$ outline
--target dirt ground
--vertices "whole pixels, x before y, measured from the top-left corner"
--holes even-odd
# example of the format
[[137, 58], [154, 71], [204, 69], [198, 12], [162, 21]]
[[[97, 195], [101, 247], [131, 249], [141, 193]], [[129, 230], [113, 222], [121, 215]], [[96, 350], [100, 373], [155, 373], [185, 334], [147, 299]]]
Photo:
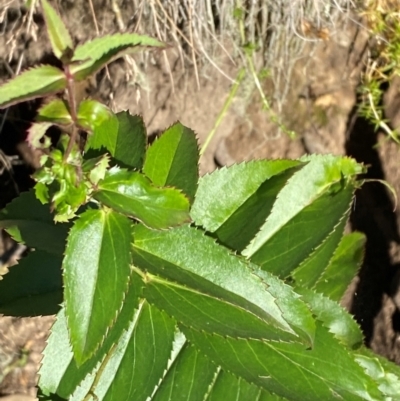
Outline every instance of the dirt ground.
[[[368, 36], [357, 24], [347, 22], [328, 40], [309, 44], [295, 66], [288, 96], [282, 112], [284, 122], [298, 134], [293, 140], [278, 129], [262, 106], [259, 96], [246, 81], [224, 118], [199, 165], [203, 174], [217, 167], [255, 158], [296, 158], [305, 153], [331, 153], [351, 156], [369, 166], [367, 178], [386, 179], [400, 197], [400, 182], [399, 147], [357, 114], [357, 90], [366, 55]], [[108, 73], [102, 72], [84, 88], [85, 92], [106, 101], [116, 110], [128, 109], [133, 113], [142, 114], [148, 127], [148, 135], [157, 134], [177, 120], [194, 129], [202, 144], [214, 125], [231, 88], [231, 82], [210, 66], [203, 65], [199, 72], [199, 87], [193, 66], [182, 67], [179, 49], [171, 48], [165, 54], [159, 53], [148, 54], [136, 60], [137, 70], [134, 77], [128, 76], [129, 66], [126, 60], [117, 61], [109, 66]], [[400, 364], [400, 206], [394, 211], [394, 199], [382, 184], [369, 183], [357, 192], [351, 219], [351, 228], [365, 233], [368, 237], [364, 265], [343, 302], [355, 316], [364, 331], [366, 344], [375, 351]], [[41, 352], [52, 321], [52, 317], [23, 319], [1, 317], [0, 322], [0, 395], [19, 393], [35, 395], [36, 372], [41, 359]], [[35, 103], [11, 108], [0, 136], [0, 148], [9, 164], [4, 164], [0, 178], [0, 207], [31, 185], [29, 176], [38, 162], [26, 148], [24, 136], [35, 109]], [[0, 54], [0, 82], [10, 76], [10, 69], [16, 71], [20, 54], [24, 53], [23, 66], [50, 60], [43, 35], [43, 22], [37, 15], [36, 20], [38, 39], [18, 42], [11, 60]], [[392, 83], [386, 92], [384, 103], [387, 117], [394, 128], [400, 127], [400, 80]], [[86, 39], [93, 31], [88, 13], [82, 12], [83, 2], [65, 1], [69, 21], [79, 18], [86, 29], [73, 29], [77, 40]], [[116, 31], [116, 20], [110, 17], [101, 19], [101, 29], [109, 32]], [[231, 77], [235, 77], [238, 68], [227, 59], [219, 62]], [[7, 11], [8, 23], [17, 23], [17, 3]], [[0, 39], [0, 49], [9, 49], [10, 39], [5, 28]], [[3, 253], [12, 245], [8, 240], [2, 240]], [[264, 81], [267, 93], [271, 83]]]

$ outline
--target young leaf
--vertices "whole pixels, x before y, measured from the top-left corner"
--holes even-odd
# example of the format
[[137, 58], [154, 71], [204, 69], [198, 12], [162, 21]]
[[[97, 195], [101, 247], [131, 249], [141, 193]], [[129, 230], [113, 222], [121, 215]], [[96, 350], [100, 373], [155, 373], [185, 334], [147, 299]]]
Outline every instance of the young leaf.
[[[288, 276], [301, 262], [307, 258], [314, 249], [322, 243], [325, 239], [336, 227], [338, 223], [348, 213], [355, 188], [350, 184], [346, 188], [334, 194], [326, 193], [319, 197], [306, 207], [283, 226], [274, 229], [270, 238], [255, 251], [252, 244], [243, 252], [252, 262], [257, 264], [264, 269], [282, 277]], [[273, 224], [273, 210], [270, 216], [256, 238], [257, 243], [260, 234], [264, 232], [266, 228]]]
[[215, 297], [160, 278], [150, 274], [146, 274], [145, 277], [146, 288], [144, 292], [145, 298], [160, 309], [165, 311], [176, 320], [186, 326], [199, 330], [204, 330], [210, 333], [217, 333], [221, 335], [242, 338], [249, 338], [285, 340], [287, 341], [296, 340], [296, 336], [281, 330], [278, 330], [268, 322], [238, 306]]
[[164, 229], [190, 221], [189, 214], [189, 201], [181, 192], [173, 188], [158, 188], [152, 185], [150, 181], [143, 174], [136, 172], [132, 172], [114, 167], [108, 172], [104, 180], [99, 183], [97, 190], [94, 194], [95, 199], [101, 202], [105, 205], [119, 212], [135, 218], [141, 221], [149, 227], [157, 229]]
[[381, 401], [382, 395], [374, 381], [368, 377], [355, 361], [354, 356], [335, 340], [333, 336], [318, 322], [313, 349], [305, 349], [301, 344], [285, 343], [247, 339], [235, 339], [199, 332], [192, 329], [182, 328], [186, 338], [190, 341], [223, 369], [231, 372], [254, 384], [289, 400], [316, 401], [314, 400], [335, 401], [342, 399], [348, 401], [372, 400]]
[[127, 288], [130, 272], [130, 234], [131, 224], [129, 219], [110, 210], [87, 210], [77, 220], [70, 232], [63, 264], [65, 290], [64, 295], [66, 312], [72, 345], [76, 361], [79, 366], [92, 356], [103, 340], [105, 334], [116, 318], [122, 306], [123, 298]]
[[297, 161], [283, 160], [258, 160], [217, 170], [212, 173], [201, 178], [195, 201], [191, 211], [192, 216], [196, 224], [201, 225], [208, 231], [213, 232], [220, 242], [234, 250], [240, 252], [245, 248], [260, 229], [270, 212], [278, 194], [289, 178], [304, 165]]
[[74, 401], [81, 401], [89, 394], [94, 394], [97, 401], [129, 400], [148, 400], [166, 369], [171, 352], [175, 329], [175, 322], [166, 315], [155, 308], [150, 306], [145, 301], [139, 306], [139, 310], [131, 324], [114, 346], [112, 352], [108, 358], [95, 373], [87, 378], [69, 400]]
[[66, 88], [67, 81], [63, 71], [55, 67], [47, 65], [43, 65], [24, 71], [19, 75], [0, 86], [0, 109], [25, 101], [48, 96], [60, 92]]
[[49, 206], [41, 204], [38, 199], [36, 199], [34, 191], [30, 190], [29, 192], [25, 192], [15, 199], [0, 212], [0, 227], [5, 228], [16, 241], [24, 243], [28, 246], [57, 255], [62, 255], [64, 251], [68, 230], [70, 226], [67, 224], [55, 224]]
[[[48, 149], [51, 145], [51, 139], [45, 136], [46, 132], [53, 124], [49, 122], [37, 122], [39, 123], [34, 123], [29, 127], [28, 132], [27, 141], [29, 145], [37, 149]], [[36, 196], [43, 204], [42, 197]]]
[[36, 120], [40, 122], [50, 122], [56, 124], [68, 125], [72, 123], [72, 118], [69, 112], [68, 106], [65, 100], [59, 99], [55, 99], [43, 105], [42, 105], [38, 111], [37, 115]]
[[312, 252], [310, 256], [303, 261], [292, 273], [291, 276], [295, 281], [296, 287], [301, 286], [307, 288], [313, 288], [320, 278], [326, 269], [342, 237], [348, 217], [348, 213], [346, 213], [338, 225], [316, 249]]
[[265, 282], [259, 277], [242, 261], [237, 257], [231, 254], [223, 247], [215, 243], [213, 239], [206, 236], [201, 231], [191, 227], [185, 226], [161, 232], [152, 231], [141, 225], [136, 225], [134, 229], [134, 240], [132, 253], [134, 265], [142, 270], [189, 287], [194, 290], [210, 295], [247, 310], [268, 323], [274, 328], [275, 332], [281, 331], [282, 336], [297, 334], [298, 340], [309, 344], [313, 342], [314, 328], [313, 319], [310, 313], [298, 296], [288, 286], [279, 288], [279, 283], [271, 283], [277, 292], [285, 293], [287, 303], [291, 304], [291, 313], [287, 315], [282, 312], [282, 304], [268, 290], [269, 282]]
[[358, 325], [350, 314], [336, 302], [324, 296], [306, 288], [297, 288], [296, 291], [302, 295], [303, 301], [307, 303], [318, 320], [322, 322], [324, 326], [328, 328], [331, 333], [339, 340], [349, 348], [352, 349], [358, 348], [363, 342], [363, 333]]
[[132, 116], [126, 111], [117, 113], [115, 118], [118, 123], [110, 129], [95, 129], [93, 134], [89, 136], [86, 146], [86, 150], [89, 155], [95, 150], [106, 149], [111, 155], [117, 164], [123, 167], [134, 169], [141, 169], [143, 165], [145, 153], [147, 138], [146, 130], [141, 116]]
[[347, 235], [343, 237], [329, 265], [315, 286], [315, 290], [322, 293], [335, 301], [339, 302], [346, 290], [357, 273], [362, 263], [364, 256], [364, 249], [366, 238], [364, 234], [356, 232]]
[[[212, 363], [212, 361], [203, 355], [194, 347], [186, 343], [179, 353], [178, 357], [174, 361], [167, 374], [159, 386], [155, 394], [150, 401], [168, 401], [172, 400], [177, 401], [204, 401], [210, 384], [212, 384], [215, 375], [217, 371], [217, 366]], [[227, 400], [231, 398], [224, 398]]]
[[97, 38], [76, 47], [72, 60], [74, 63], [70, 65], [70, 71], [75, 80], [79, 81], [84, 79], [93, 74], [115, 59], [129, 52], [140, 50], [149, 47], [163, 48], [165, 45], [157, 40], [146, 36], [128, 33], [118, 34]]
[[22, 317], [28, 316], [53, 315], [59, 310], [59, 305], [62, 301], [62, 283], [61, 268], [62, 258], [46, 252], [40, 251], [32, 251], [28, 256], [23, 258], [19, 261], [18, 265], [10, 267], [9, 271], [0, 281], [0, 313], [5, 315]]
[[52, 328], [50, 336], [43, 354], [44, 355], [39, 373], [40, 377], [39, 382], [39, 386], [43, 394], [56, 394], [61, 397], [67, 399], [84, 379], [110, 352], [114, 344], [118, 342], [124, 331], [128, 330], [139, 304], [139, 299], [142, 289], [142, 283], [140, 278], [131, 280], [128, 291], [124, 300], [122, 309], [118, 316], [116, 321], [112, 328], [108, 331], [107, 336], [99, 350], [87, 361], [78, 367], [75, 361], [68, 334], [67, 322], [64, 307], [58, 314], [57, 319]]
[[[293, 176], [280, 193], [267, 220], [255, 238], [242, 253], [254, 262], [262, 265], [264, 269], [285, 276], [309, 255], [333, 229], [350, 205], [352, 191], [354, 190], [356, 175], [363, 172], [364, 168], [352, 159], [327, 155], [314, 155], [304, 157], [299, 160], [309, 163]], [[282, 263], [288, 260], [292, 262], [282, 270]], [[328, 215], [329, 224], [323, 214]], [[281, 257], [280, 263], [276, 258]], [[301, 249], [293, 249], [301, 246]], [[334, 205], [337, 201], [339, 205]]]
[[151, 145], [147, 151], [143, 171], [151, 180], [156, 186], [172, 186], [182, 190], [192, 202], [196, 192], [199, 175], [198, 171], [199, 153], [197, 140], [194, 132], [190, 129], [177, 122], [169, 128]]
[[47, 32], [49, 36], [52, 47], [53, 52], [56, 57], [64, 62], [68, 62], [72, 55], [73, 45], [72, 40], [68, 31], [65, 25], [60, 17], [54, 9], [47, 0], [41, 0], [43, 11], [44, 18], [46, 23]]
[[[109, 134], [111, 138], [115, 136], [118, 130], [118, 121], [115, 115], [108, 107], [101, 103], [91, 99], [81, 101], [77, 113], [78, 123], [81, 127], [97, 135], [90, 135], [88, 141], [94, 141], [94, 145], [96, 145], [96, 138], [106, 138]], [[101, 144], [109, 151], [108, 147]]]

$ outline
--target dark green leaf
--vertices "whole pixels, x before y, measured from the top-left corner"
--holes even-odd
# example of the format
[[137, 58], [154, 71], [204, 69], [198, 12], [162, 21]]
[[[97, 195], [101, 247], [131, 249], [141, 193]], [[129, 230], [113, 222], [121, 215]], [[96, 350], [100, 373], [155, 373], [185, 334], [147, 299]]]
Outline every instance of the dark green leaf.
[[115, 320], [122, 305], [124, 294], [127, 290], [128, 281], [130, 273], [130, 257], [131, 223], [129, 219], [110, 210], [89, 210], [80, 215], [70, 232], [63, 265], [65, 292], [64, 292], [66, 311], [72, 346], [77, 364], [81, 364], [92, 356], [101, 343], [108, 329]]
[[89, 376], [81, 385], [70, 399], [70, 401], [81, 401], [88, 394], [90, 388], [98, 401], [131, 400], [146, 401], [151, 395], [166, 369], [171, 352], [174, 337], [175, 325], [174, 321], [165, 314], [150, 306], [146, 302], [142, 302], [134, 320], [118, 342], [114, 344], [109, 359], [102, 364], [101, 368], [96, 371], [96, 379], [98, 383], [93, 386], [93, 376]]
[[199, 153], [197, 140], [194, 132], [190, 129], [178, 122], [173, 125], [164, 132], [150, 147], [147, 151], [143, 171], [151, 180], [156, 186], [172, 186], [181, 190], [193, 201], [196, 192], [199, 175], [198, 171]]
[[72, 55], [73, 45], [72, 40], [68, 31], [65, 25], [60, 17], [54, 9], [47, 0], [41, 0], [43, 11], [44, 18], [46, 23], [47, 32], [49, 36], [52, 47], [53, 52], [56, 57], [61, 60], [67, 62]]
[[320, 278], [328, 266], [331, 259], [343, 235], [344, 230], [348, 217], [348, 213], [346, 213], [340, 222], [322, 243], [311, 254], [308, 258], [307, 258], [293, 271], [291, 276], [294, 278], [296, 286], [301, 286], [307, 288], [313, 288]]
[[[282, 277], [288, 276], [301, 262], [307, 258], [314, 249], [322, 243], [325, 239], [335, 228], [338, 223], [344, 216], [348, 212], [355, 188], [349, 184], [346, 188], [334, 194], [326, 193], [312, 202], [283, 226], [278, 229], [272, 227], [269, 229], [271, 234], [270, 238], [265, 242], [255, 251], [249, 251], [249, 247], [243, 253], [254, 263], [258, 264], [264, 269]], [[265, 227], [274, 225], [272, 213], [263, 228], [260, 230], [265, 231]]]
[[107, 173], [106, 177], [98, 186], [98, 191], [93, 195], [97, 200], [119, 212], [135, 218], [141, 221], [146, 225], [152, 228], [159, 229], [163, 229], [182, 224], [189, 221], [189, 201], [181, 192], [173, 188], [158, 188], [152, 185], [150, 181], [143, 174], [136, 172], [131, 172], [123, 169], [113, 168]]
[[214, 377], [217, 371], [217, 367], [211, 361], [192, 346], [186, 343], [180, 351], [178, 356], [168, 371], [165, 377], [159, 386], [157, 391], [151, 399], [153, 401], [203, 401], [208, 390], [209, 385], [213, 382]]
[[131, 281], [121, 310], [114, 325], [108, 332], [103, 344], [93, 357], [78, 367], [75, 361], [69, 338], [66, 318], [64, 308], [60, 311], [54, 324], [44, 352], [44, 356], [39, 373], [40, 377], [39, 382], [39, 386], [43, 394], [56, 394], [61, 397], [68, 398], [79, 384], [83, 381], [87, 374], [90, 374], [97, 365], [110, 351], [114, 344], [118, 342], [124, 331], [128, 329], [138, 306], [142, 288], [142, 281], [136, 275]]
[[296, 291], [302, 295], [302, 299], [308, 304], [318, 320], [322, 322], [337, 339], [338, 339], [349, 348], [356, 349], [363, 343], [363, 333], [358, 325], [350, 314], [336, 302], [335, 302], [321, 294], [313, 292], [314, 291], [304, 288], [297, 288]]
[[244, 339], [232, 339], [184, 328], [182, 329], [186, 337], [204, 353], [223, 368], [267, 390], [277, 394], [290, 400], [313, 401], [317, 400], [334, 401], [341, 399], [348, 401], [370, 400], [381, 401], [382, 395], [373, 380], [369, 378], [355, 361], [353, 355], [334, 339], [327, 329], [318, 324], [313, 349], [306, 349], [302, 344], [284, 343]]
[[97, 38], [93, 40], [76, 47], [72, 61], [76, 62], [70, 66], [70, 70], [73, 75], [75, 80], [82, 80], [93, 74], [115, 59], [127, 53], [154, 47], [162, 49], [165, 45], [157, 40], [149, 37], [130, 33], [118, 34]]
[[25, 243], [27, 246], [42, 250], [58, 255], [62, 255], [64, 251], [66, 238], [70, 225], [66, 224], [55, 224], [49, 206], [41, 204], [38, 199], [36, 199], [34, 191], [23, 192], [19, 197], [15, 199], [0, 212], [0, 227], [6, 229], [16, 241]]
[[186, 226], [181, 227], [164, 232], [158, 232], [150, 230], [141, 225], [134, 227], [133, 262], [140, 269], [187, 286], [243, 308], [269, 323], [276, 334], [274, 338], [290, 337], [296, 341], [295, 332], [298, 336], [297, 340], [312, 343], [314, 328], [312, 316], [304, 304], [290, 288], [277, 280], [276, 284], [271, 281], [271, 286], [278, 293], [284, 293], [287, 298], [285, 302], [291, 303], [291, 312], [287, 316], [283, 313], [278, 300], [270, 293], [268, 288], [269, 284], [253, 273], [251, 268], [237, 257], [229, 253], [227, 249], [215, 243], [213, 239], [206, 236], [199, 230]]
[[55, 99], [40, 107], [37, 115], [36, 120], [40, 122], [49, 122], [57, 124], [72, 124], [72, 118], [69, 112], [69, 109], [66, 101], [61, 99]]
[[366, 238], [364, 234], [355, 232], [347, 235], [343, 237], [329, 265], [315, 287], [316, 291], [320, 292], [339, 303], [349, 285], [355, 276], [362, 263], [364, 256], [364, 249]]
[[9, 272], [0, 279], [0, 314], [22, 317], [27, 316], [51, 315], [57, 313], [59, 306], [62, 301], [62, 283], [61, 268], [62, 258], [42, 251], [33, 251], [28, 256], [21, 259], [17, 265], [9, 268]]
[[65, 90], [67, 81], [63, 71], [55, 67], [47, 65], [43, 65], [25, 71], [0, 86], [0, 109], [25, 101], [47, 96]]
[[98, 129], [90, 136], [86, 145], [86, 149], [90, 155], [94, 150], [107, 149], [117, 164], [123, 167], [134, 169], [141, 169], [144, 161], [147, 138], [146, 130], [141, 116], [133, 116], [124, 110], [116, 115], [118, 129], [106, 130], [108, 129]]

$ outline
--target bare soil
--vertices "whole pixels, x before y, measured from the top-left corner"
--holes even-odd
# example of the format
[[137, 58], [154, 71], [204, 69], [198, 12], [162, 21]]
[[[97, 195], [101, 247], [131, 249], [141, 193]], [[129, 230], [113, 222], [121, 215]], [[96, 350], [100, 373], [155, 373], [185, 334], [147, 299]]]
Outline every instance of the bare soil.
[[[200, 164], [202, 174], [212, 171], [217, 167], [255, 158], [296, 158], [305, 153], [323, 153], [346, 154], [369, 166], [367, 177], [387, 180], [400, 196], [400, 174], [399, 157], [400, 147], [357, 115], [357, 89], [366, 52], [368, 37], [356, 24], [346, 24], [329, 40], [310, 45], [295, 67], [287, 101], [282, 110], [285, 123], [299, 135], [293, 140], [279, 130], [262, 107], [258, 94], [246, 84], [225, 116]], [[177, 120], [195, 130], [201, 144], [214, 125], [228, 95], [231, 83], [213, 68], [203, 68], [199, 74], [199, 88], [194, 67], [182, 66], [178, 49], [172, 48], [166, 54], [152, 53], [136, 60], [136, 75], [127, 77], [128, 66], [126, 61], [120, 60], [110, 65], [107, 72], [100, 73], [82, 89], [82, 96], [89, 94], [107, 101], [115, 110], [128, 109], [133, 113], [142, 114], [147, 125], [149, 135], [157, 134]], [[364, 264], [357, 279], [343, 302], [355, 316], [364, 331], [366, 344], [375, 351], [400, 364], [400, 235], [399, 231], [400, 207], [394, 212], [394, 200], [385, 187], [377, 183], [369, 183], [357, 192], [351, 219], [351, 228], [364, 232], [368, 238]], [[35, 394], [36, 374], [52, 317], [17, 319], [3, 316], [0, 320], [0, 395], [19, 393]], [[32, 119], [36, 103], [12, 108], [0, 137], [0, 148], [7, 157], [17, 155], [22, 164], [5, 168], [0, 177], [0, 207], [33, 184], [29, 177], [37, 163], [35, 156], [26, 147], [24, 141], [27, 126]], [[24, 41], [22, 35], [16, 46], [12, 59], [0, 66], [0, 82], [9, 77], [9, 68], [15, 71], [21, 53], [25, 54], [24, 65], [51, 60], [49, 49], [43, 33], [43, 21], [35, 15], [38, 39]], [[65, 10], [76, 40], [84, 40], [93, 35], [93, 24], [84, 1], [65, 1]], [[387, 116], [394, 128], [400, 126], [400, 83], [395, 81], [387, 90], [384, 102]], [[112, 32], [118, 30], [114, 13], [99, 13], [101, 31]], [[9, 49], [10, 31], [6, 29], [0, 40], [0, 49]], [[8, 11], [9, 23], [16, 23], [21, 16], [14, 15], [19, 6], [15, 1], [14, 9]], [[227, 59], [224, 68], [234, 78], [238, 68]], [[107, 9], [101, 0], [95, 2], [98, 10]], [[271, 84], [265, 80], [265, 91]]]

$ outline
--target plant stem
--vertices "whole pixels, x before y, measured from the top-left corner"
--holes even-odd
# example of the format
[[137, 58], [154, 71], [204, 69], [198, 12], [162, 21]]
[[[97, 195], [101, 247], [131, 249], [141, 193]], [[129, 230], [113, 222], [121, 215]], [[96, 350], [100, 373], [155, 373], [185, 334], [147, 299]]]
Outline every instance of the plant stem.
[[70, 139], [68, 143], [66, 151], [64, 155], [64, 161], [66, 161], [71, 151], [73, 146], [76, 141], [77, 135], [77, 115], [75, 94], [75, 90], [74, 79], [70, 72], [68, 64], [64, 69], [67, 79], [67, 86], [68, 102], [70, 110], [71, 117], [73, 122], [72, 127], [72, 131], [70, 135]]
[[235, 81], [230, 90], [229, 95], [224, 104], [222, 109], [218, 115], [214, 125], [212, 129], [209, 133], [200, 151], [200, 157], [204, 154], [209, 144], [214, 136], [217, 129], [221, 123], [234, 98], [239, 87], [245, 75], [245, 68], [241, 68], [238, 73]]

